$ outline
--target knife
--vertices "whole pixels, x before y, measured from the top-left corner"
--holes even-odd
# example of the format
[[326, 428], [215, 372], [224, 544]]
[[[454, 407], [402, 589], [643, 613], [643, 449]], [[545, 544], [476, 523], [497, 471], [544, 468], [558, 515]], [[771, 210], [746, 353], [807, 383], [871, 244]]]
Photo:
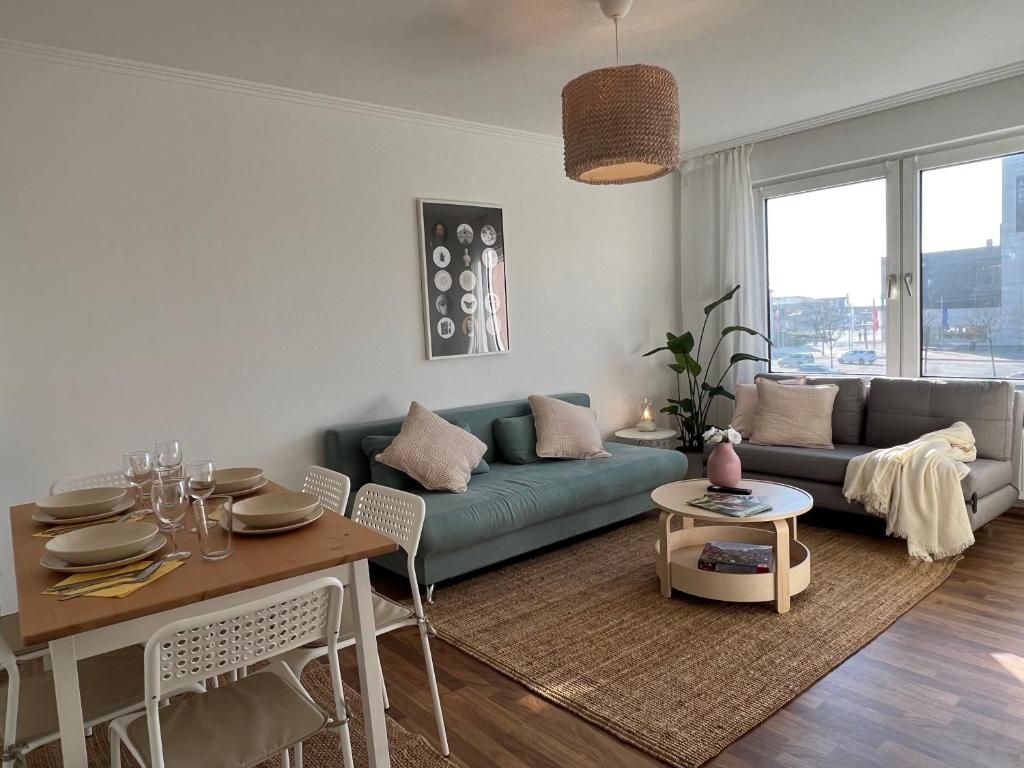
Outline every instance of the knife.
[[158, 566], [161, 561], [157, 561], [143, 569], [132, 571], [85, 580], [71, 584], [51, 587], [48, 591], [62, 593], [68, 591], [72, 591], [109, 581], [127, 578], [133, 578], [140, 573]]

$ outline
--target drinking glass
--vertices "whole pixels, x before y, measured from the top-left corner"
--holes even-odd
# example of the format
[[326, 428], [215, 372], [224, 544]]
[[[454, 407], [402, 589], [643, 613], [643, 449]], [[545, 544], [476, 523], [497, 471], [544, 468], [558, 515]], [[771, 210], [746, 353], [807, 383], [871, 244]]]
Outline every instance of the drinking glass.
[[155, 445], [154, 454], [156, 466], [162, 468], [176, 468], [180, 466], [182, 462], [182, 451], [180, 442], [177, 440], [160, 440]]
[[123, 454], [122, 471], [123, 475], [136, 491], [136, 503], [140, 508], [134, 511], [132, 515], [140, 515], [152, 511], [147, 508], [143, 508], [143, 484], [151, 479], [153, 468], [153, 455], [148, 451], [135, 451]]
[[212, 561], [222, 559], [230, 555], [232, 550], [232, 496], [216, 495], [203, 500], [197, 500], [192, 503], [201, 547], [202, 559]]
[[183, 521], [189, 507], [189, 497], [186, 479], [158, 479], [153, 481], [151, 494], [154, 511], [158, 519], [167, 526], [171, 537], [173, 552], [165, 556], [166, 560], [182, 560], [190, 557], [191, 552], [179, 550], [176, 538], [177, 529], [183, 527]]
[[213, 462], [208, 460], [196, 460], [185, 463], [184, 478], [187, 480], [190, 494], [193, 499], [200, 500], [208, 498], [213, 492], [216, 484], [214, 476], [215, 468]]

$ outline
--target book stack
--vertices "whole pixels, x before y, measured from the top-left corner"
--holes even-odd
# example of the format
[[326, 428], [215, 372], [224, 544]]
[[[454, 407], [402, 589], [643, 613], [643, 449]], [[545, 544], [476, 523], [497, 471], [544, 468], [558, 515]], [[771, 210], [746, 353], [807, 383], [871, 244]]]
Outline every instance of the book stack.
[[771, 572], [773, 563], [773, 549], [772, 545], [752, 544], [737, 542], [710, 541], [706, 543], [698, 560], [698, 569], [723, 573], [755, 574]]

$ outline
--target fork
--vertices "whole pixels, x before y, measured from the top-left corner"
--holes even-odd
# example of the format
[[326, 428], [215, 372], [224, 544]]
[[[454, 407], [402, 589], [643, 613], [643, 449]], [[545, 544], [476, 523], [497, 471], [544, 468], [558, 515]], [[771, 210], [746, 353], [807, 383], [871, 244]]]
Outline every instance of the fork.
[[142, 582], [149, 578], [160, 566], [164, 561], [163, 557], [155, 561], [144, 569], [136, 574], [127, 575], [123, 578], [106, 581], [106, 582], [86, 588], [73, 594], [60, 596], [58, 601], [64, 601], [69, 600], [114, 586], [120, 586]]

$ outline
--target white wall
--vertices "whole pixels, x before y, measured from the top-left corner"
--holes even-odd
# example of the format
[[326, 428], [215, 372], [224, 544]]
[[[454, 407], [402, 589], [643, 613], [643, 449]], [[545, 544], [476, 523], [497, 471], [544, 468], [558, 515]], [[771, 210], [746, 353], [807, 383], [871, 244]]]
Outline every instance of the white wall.
[[[590, 391], [606, 432], [635, 421], [636, 402], [645, 394], [660, 400], [669, 388], [668, 372], [641, 356], [677, 321], [673, 180], [620, 188], [589, 188], [564, 179], [559, 146], [282, 101], [165, 80], [0, 54], [0, 253], [3, 267], [0, 288], [0, 384], [3, 440], [0, 458], [0, 505], [35, 500], [60, 475], [118, 468], [123, 450], [148, 447], [158, 438], [179, 437], [188, 456], [213, 458], [219, 465], [259, 465], [284, 484], [296, 485], [304, 467], [321, 459], [321, 433], [326, 426], [401, 415], [414, 397], [433, 409], [567, 390]], [[415, 200], [418, 196], [498, 202], [504, 206], [508, 247], [511, 355], [432, 363], [425, 360]], [[14, 608], [8, 539], [2, 546], [3, 612]]]
[[792, 134], [756, 144], [751, 156], [751, 174], [755, 182], [917, 152], [965, 140], [1024, 130], [1024, 76], [1019, 76]]

